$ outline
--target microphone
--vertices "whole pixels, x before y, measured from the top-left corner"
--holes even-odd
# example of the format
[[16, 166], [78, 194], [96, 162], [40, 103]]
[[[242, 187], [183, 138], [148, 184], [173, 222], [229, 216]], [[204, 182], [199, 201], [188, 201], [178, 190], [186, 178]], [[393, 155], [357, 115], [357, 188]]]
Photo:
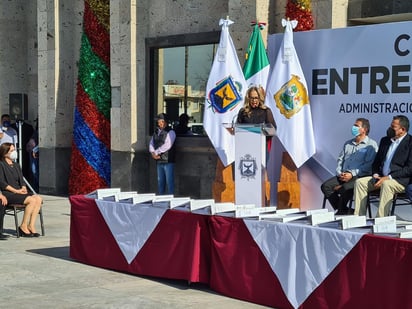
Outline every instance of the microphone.
[[237, 114], [232, 118], [231, 125], [232, 130], [233, 129], [235, 124], [235, 119], [239, 116]]

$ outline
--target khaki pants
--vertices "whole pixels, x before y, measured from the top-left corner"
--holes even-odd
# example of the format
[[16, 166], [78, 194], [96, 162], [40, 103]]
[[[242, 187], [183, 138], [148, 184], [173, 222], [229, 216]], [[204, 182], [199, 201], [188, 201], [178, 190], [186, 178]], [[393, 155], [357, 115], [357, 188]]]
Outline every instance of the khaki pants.
[[[393, 179], [388, 179], [383, 182], [380, 189], [379, 207], [378, 210], [377, 217], [381, 217], [388, 216], [390, 212], [391, 207], [394, 194], [404, 192], [405, 187]], [[368, 192], [375, 190], [374, 184], [373, 180], [371, 176], [366, 176], [368, 177], [363, 177], [356, 180], [354, 191], [355, 210], [354, 213], [356, 215], [366, 215], [367, 196]]]

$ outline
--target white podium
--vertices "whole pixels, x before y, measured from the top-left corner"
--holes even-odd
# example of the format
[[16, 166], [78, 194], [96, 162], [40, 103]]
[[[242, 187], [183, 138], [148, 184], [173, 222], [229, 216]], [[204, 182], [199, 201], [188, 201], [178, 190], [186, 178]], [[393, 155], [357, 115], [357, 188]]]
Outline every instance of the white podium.
[[235, 140], [235, 202], [237, 205], [246, 204], [253, 204], [258, 207], [265, 206], [265, 186], [266, 164], [266, 136], [271, 136], [275, 135], [275, 128], [270, 124], [235, 124], [234, 128]]

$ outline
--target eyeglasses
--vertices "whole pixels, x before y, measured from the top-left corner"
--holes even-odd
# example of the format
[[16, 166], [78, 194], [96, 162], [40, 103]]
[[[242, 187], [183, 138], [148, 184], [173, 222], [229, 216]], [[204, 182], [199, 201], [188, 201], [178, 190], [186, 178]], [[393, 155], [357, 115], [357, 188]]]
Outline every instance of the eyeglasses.
[[259, 100], [259, 97], [249, 97], [249, 100]]

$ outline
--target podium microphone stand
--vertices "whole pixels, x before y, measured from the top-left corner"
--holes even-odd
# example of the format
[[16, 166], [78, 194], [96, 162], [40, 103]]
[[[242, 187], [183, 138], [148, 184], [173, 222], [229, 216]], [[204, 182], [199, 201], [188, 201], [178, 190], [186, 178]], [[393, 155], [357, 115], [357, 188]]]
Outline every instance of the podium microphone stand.
[[[16, 119], [16, 124], [18, 128], [18, 161], [21, 169], [23, 170], [23, 161], [22, 154], [23, 150], [22, 139], [22, 131], [23, 121], [20, 119]], [[23, 176], [23, 179], [30, 191], [36, 194], [36, 192], [31, 185], [27, 179]]]

